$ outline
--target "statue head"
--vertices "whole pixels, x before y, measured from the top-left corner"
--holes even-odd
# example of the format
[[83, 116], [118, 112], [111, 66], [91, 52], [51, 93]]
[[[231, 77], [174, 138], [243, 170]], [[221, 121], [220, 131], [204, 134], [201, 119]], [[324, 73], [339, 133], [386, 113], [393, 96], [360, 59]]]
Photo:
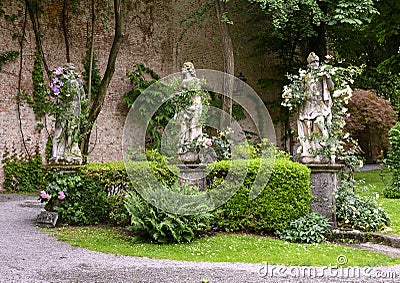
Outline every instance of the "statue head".
[[319, 57], [313, 52], [311, 52], [307, 58], [308, 66], [311, 69], [317, 69], [319, 66]]
[[189, 62], [185, 62], [183, 65], [182, 72], [185, 76], [194, 77], [196, 77], [196, 74], [195, 69], [193, 63]]

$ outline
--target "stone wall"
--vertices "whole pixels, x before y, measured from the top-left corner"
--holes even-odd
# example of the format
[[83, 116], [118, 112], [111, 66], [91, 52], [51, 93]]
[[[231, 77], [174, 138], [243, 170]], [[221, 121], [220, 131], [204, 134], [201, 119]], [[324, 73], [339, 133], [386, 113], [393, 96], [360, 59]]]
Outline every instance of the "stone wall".
[[[155, 1], [128, 1], [126, 27], [124, 38], [116, 64], [116, 69], [100, 114], [92, 132], [89, 161], [109, 161], [122, 159], [121, 146], [122, 132], [128, 109], [121, 101], [122, 95], [131, 87], [125, 71], [131, 70], [134, 63], [142, 62], [163, 76], [180, 71], [183, 62], [192, 61], [196, 68], [223, 70], [223, 61], [218, 27], [214, 7], [207, 12], [204, 22], [190, 28], [182, 39], [178, 41], [183, 27], [181, 22], [189, 12], [205, 1], [197, 0], [193, 1], [179, 0], [166, 1], [157, 0]], [[32, 110], [26, 106], [17, 107], [16, 96], [18, 90], [19, 58], [4, 66], [0, 74], [0, 157], [12, 148], [23, 153], [25, 149], [21, 139], [23, 134], [27, 148], [31, 153], [37, 144], [43, 154], [48, 135], [52, 130], [52, 121], [47, 119], [46, 129], [37, 130]], [[44, 13], [39, 16], [39, 20], [45, 57], [50, 70], [66, 63], [66, 51], [62, 23], [62, 5], [60, 1], [44, 1]], [[71, 61], [82, 71], [82, 61], [90, 28], [90, 6], [80, 6], [80, 16], [69, 14], [68, 31], [70, 46]], [[0, 16], [0, 53], [11, 50], [19, 50], [18, 40], [13, 38], [13, 34], [21, 34], [24, 20], [24, 5], [21, 1], [3, 0], [3, 8], [7, 14], [17, 14], [17, 18], [12, 24]], [[95, 26], [95, 41], [94, 49], [99, 62], [101, 76], [106, 67], [108, 55], [113, 39], [113, 17], [104, 12], [98, 15], [98, 20]], [[269, 100], [257, 86], [257, 81], [267, 70], [263, 68], [267, 63], [265, 58], [255, 58], [250, 56], [251, 50], [246, 48], [235, 54], [237, 70], [242, 72], [248, 79], [248, 83], [260, 93], [263, 99]], [[31, 22], [28, 15], [25, 40], [23, 46], [22, 61], [21, 90], [29, 94], [32, 90], [31, 72], [33, 67], [35, 40]], [[243, 34], [247, 34], [241, 22], [232, 27], [234, 40], [240, 38], [239, 44], [245, 44]], [[0, 168], [0, 185], [4, 177]], [[112, 9], [112, 7], [103, 7], [103, 11]]]

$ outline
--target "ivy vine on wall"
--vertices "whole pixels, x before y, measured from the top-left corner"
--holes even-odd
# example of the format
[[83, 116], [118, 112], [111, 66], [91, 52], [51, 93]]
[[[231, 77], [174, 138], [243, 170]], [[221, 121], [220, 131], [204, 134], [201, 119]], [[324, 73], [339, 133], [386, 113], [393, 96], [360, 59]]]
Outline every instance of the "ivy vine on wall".
[[3, 53], [0, 53], [0, 71], [2, 71], [2, 67], [6, 64], [19, 57], [19, 52], [17, 51], [7, 51]]

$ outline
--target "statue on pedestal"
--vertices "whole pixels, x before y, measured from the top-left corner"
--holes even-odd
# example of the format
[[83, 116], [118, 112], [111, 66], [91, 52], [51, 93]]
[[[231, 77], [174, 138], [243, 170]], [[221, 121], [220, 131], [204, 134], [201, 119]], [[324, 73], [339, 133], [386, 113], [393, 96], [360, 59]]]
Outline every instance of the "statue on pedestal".
[[185, 62], [182, 71], [183, 79], [181, 85], [181, 91], [185, 92], [189, 91], [193, 93], [190, 99], [190, 105], [175, 116], [175, 120], [180, 127], [179, 134], [179, 143], [180, 147], [178, 153], [183, 162], [194, 162], [198, 161], [199, 157], [197, 152], [190, 150], [190, 147], [184, 146], [191, 144], [203, 134], [200, 120], [203, 108], [201, 96], [199, 94], [200, 88], [200, 80], [196, 76], [194, 65], [190, 62]]
[[82, 163], [82, 157], [79, 145], [80, 127], [83, 118], [82, 107], [87, 101], [83, 87], [83, 83], [80, 78], [79, 74], [75, 72], [75, 66], [71, 63], [53, 70], [54, 76], [51, 82], [50, 87], [56, 100], [55, 126], [53, 134], [52, 145], [52, 154], [49, 162], [54, 165], [78, 165]]
[[308, 65], [308, 70], [304, 78], [304, 84], [305, 98], [300, 107], [298, 113], [298, 118], [297, 122], [300, 145], [300, 161], [304, 163], [324, 163], [335, 162], [324, 156], [312, 154], [322, 148], [320, 142], [321, 138], [325, 139], [329, 138], [329, 130], [332, 120], [332, 99], [330, 93], [334, 88], [334, 84], [331, 78], [325, 75], [319, 76], [316, 70], [319, 68], [319, 58], [315, 53], [311, 52], [307, 59]]

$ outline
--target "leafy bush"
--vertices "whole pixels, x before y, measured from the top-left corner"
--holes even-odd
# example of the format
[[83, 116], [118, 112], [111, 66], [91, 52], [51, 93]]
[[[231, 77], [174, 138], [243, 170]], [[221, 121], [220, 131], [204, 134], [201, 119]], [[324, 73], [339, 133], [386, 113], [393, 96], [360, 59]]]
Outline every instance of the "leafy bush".
[[125, 206], [125, 202], [127, 197], [127, 195], [120, 194], [108, 197], [109, 205], [110, 209], [109, 214], [109, 223], [112, 225], [116, 226], [125, 227], [129, 225], [129, 217], [128, 212]]
[[[243, 184], [234, 196], [217, 210], [216, 223], [223, 231], [242, 231], [253, 232], [262, 234], [266, 233], [279, 231], [288, 227], [290, 222], [309, 212], [311, 199], [310, 180], [310, 172], [308, 168], [302, 164], [279, 158], [275, 161], [272, 173], [267, 183], [258, 197], [252, 200], [249, 197], [251, 186], [259, 170], [257, 159], [251, 161], [248, 167], [247, 175]], [[208, 177], [208, 182], [217, 186], [226, 175], [229, 169], [232, 164], [227, 161], [221, 161], [213, 164], [214, 168]], [[242, 166], [234, 166], [240, 170]]]
[[102, 223], [106, 222], [109, 212], [109, 205], [107, 195], [102, 186], [94, 180], [90, 178], [86, 178], [78, 173], [70, 173], [66, 174], [58, 172], [53, 172], [49, 178], [50, 182], [46, 190], [49, 192], [63, 192], [65, 196], [62, 200], [52, 197], [47, 203], [45, 209], [51, 211], [56, 211], [59, 215], [59, 222], [66, 223], [77, 225], [85, 225]]
[[347, 106], [350, 114], [346, 119], [346, 123], [345, 130], [350, 133], [350, 136], [357, 140], [361, 148], [367, 163], [368, 162], [377, 162], [382, 150], [386, 154], [390, 146], [389, 147], [388, 131], [392, 128], [396, 121], [396, 113], [392, 108], [390, 102], [378, 96], [376, 91], [370, 90], [364, 90], [358, 89], [353, 91], [353, 94]]
[[389, 132], [389, 138], [391, 147], [391, 151], [389, 153], [388, 158], [388, 162], [389, 166], [392, 176], [391, 182], [389, 187], [384, 189], [383, 193], [386, 197], [391, 198], [400, 198], [400, 123], [398, 122]]
[[36, 151], [30, 158], [22, 155], [17, 154], [16, 152], [8, 153], [6, 152], [2, 162], [4, 164], [5, 180], [3, 185], [6, 190], [12, 192], [36, 192], [41, 190], [46, 187], [46, 183], [45, 174], [42, 169], [42, 159], [39, 152], [39, 150], [37, 147]]
[[[159, 209], [145, 200], [136, 192], [130, 192], [125, 204], [127, 210], [130, 216], [131, 222], [131, 230], [158, 243], [173, 243], [190, 242], [202, 231], [208, 228], [212, 217], [210, 213], [206, 213], [195, 215], [182, 215], [170, 213]], [[180, 193], [191, 194], [198, 193], [198, 188], [193, 189], [186, 187], [181, 188], [178, 184], [170, 188], [174, 191]], [[167, 202], [172, 200], [165, 199], [166, 203]], [[157, 196], [162, 198], [165, 196]]]
[[389, 224], [390, 220], [388, 215], [378, 204], [375, 199], [368, 197], [363, 197], [358, 195], [354, 192], [355, 182], [354, 180], [342, 180], [335, 197], [336, 197], [336, 210], [338, 226], [343, 228], [354, 229], [371, 232], [374, 231], [379, 231]]
[[320, 243], [326, 239], [325, 235], [330, 231], [331, 224], [327, 218], [319, 213], [311, 212], [295, 220], [290, 223], [288, 228], [283, 230], [279, 232], [280, 239], [292, 242], [307, 243]]

